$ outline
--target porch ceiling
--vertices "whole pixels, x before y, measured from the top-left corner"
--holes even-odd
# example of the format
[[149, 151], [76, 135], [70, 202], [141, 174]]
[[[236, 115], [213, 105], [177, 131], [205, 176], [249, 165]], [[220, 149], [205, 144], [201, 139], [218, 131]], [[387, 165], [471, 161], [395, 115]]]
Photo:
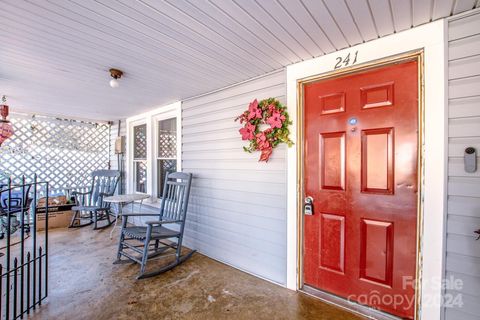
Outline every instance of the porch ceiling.
[[[163, 104], [197, 95], [251, 78], [299, 61], [315, 57], [480, 6], [480, 0], [261, 0], [167, 0], [163, 1], [151, 0], [44, 0], [38, 1], [16, 0], [1, 0], [0, 55], [0, 94], [6, 94], [14, 111], [43, 113], [104, 120], [130, 116]], [[109, 70], [112, 66], [126, 72], [117, 89], [109, 88]]]

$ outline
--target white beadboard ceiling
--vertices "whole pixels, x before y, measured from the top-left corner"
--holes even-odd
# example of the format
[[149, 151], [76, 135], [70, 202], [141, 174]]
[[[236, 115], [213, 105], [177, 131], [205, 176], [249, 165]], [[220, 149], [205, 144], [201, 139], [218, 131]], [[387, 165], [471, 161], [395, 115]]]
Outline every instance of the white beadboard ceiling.
[[[480, 0], [152, 0], [0, 0], [0, 94], [6, 94], [13, 111], [29, 112], [104, 120], [127, 117], [167, 103], [201, 94], [270, 72], [290, 64], [315, 57], [480, 6]], [[109, 88], [109, 70], [112, 66], [126, 72], [117, 89]]]

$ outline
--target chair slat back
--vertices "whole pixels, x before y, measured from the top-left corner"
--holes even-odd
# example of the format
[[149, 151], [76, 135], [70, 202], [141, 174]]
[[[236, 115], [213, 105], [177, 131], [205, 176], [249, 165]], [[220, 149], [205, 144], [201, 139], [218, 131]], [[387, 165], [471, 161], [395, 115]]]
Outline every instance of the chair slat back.
[[162, 201], [160, 211], [160, 220], [178, 220], [182, 221], [182, 230], [185, 221], [192, 178], [192, 173], [174, 172], [172, 173], [167, 173], [163, 188]]
[[92, 184], [91, 195], [89, 200], [90, 206], [97, 206], [104, 207], [109, 205], [109, 203], [105, 203], [103, 200], [104, 197], [114, 195], [120, 176], [120, 172], [116, 170], [98, 170], [92, 172]]

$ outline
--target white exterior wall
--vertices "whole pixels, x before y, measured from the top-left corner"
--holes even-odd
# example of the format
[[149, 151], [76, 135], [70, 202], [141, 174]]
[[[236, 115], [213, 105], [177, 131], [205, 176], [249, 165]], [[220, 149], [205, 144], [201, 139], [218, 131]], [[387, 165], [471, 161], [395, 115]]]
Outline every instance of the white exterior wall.
[[[125, 155], [118, 157], [115, 153], [115, 141], [117, 137], [118, 133], [119, 124], [119, 120], [115, 120], [112, 124], [110, 132], [110, 169], [115, 170], [119, 170], [119, 164], [118, 160], [123, 161], [123, 170], [125, 167]], [[120, 122], [120, 136], [126, 136], [126, 123], [124, 118]], [[124, 175], [122, 178], [122, 187], [123, 193], [125, 193], [125, 189], [126, 183]], [[117, 192], [121, 191], [120, 190], [120, 184], [117, 188]]]
[[463, 156], [465, 147], [474, 147], [480, 153], [480, 11], [476, 13], [455, 18], [449, 21], [448, 44], [448, 60], [449, 116], [448, 135], [449, 139], [448, 168], [448, 209], [445, 276], [447, 280], [451, 277], [463, 280], [463, 288], [459, 290], [447, 290], [446, 293], [454, 297], [461, 293], [463, 305], [445, 309], [445, 320], [480, 320], [480, 241], [475, 241], [474, 231], [480, 228], [480, 162], [477, 156], [477, 165], [479, 169], [474, 173], [468, 173], [464, 171]]
[[185, 244], [212, 258], [258, 276], [283, 285], [286, 283], [286, 146], [282, 145], [276, 148], [268, 163], [258, 162], [259, 153], [249, 154], [241, 150], [245, 144], [238, 131], [242, 126], [233, 120], [248, 108], [248, 104], [255, 98], [259, 100], [273, 96], [285, 104], [285, 74], [283, 70], [266, 76], [230, 87], [223, 90], [186, 101], [182, 104], [182, 161], [183, 171], [193, 173], [194, 177], [188, 211]]

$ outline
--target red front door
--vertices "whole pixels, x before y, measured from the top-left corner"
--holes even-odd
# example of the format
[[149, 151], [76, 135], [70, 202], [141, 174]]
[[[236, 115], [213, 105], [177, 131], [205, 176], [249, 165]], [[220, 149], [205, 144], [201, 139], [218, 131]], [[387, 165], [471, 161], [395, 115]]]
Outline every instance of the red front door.
[[408, 61], [327, 80], [304, 84], [305, 118], [304, 174], [305, 196], [313, 197], [313, 215], [304, 215], [304, 284], [406, 318], [414, 318], [414, 289], [412, 285], [416, 269], [417, 194], [418, 148], [418, 74], [416, 61]]

